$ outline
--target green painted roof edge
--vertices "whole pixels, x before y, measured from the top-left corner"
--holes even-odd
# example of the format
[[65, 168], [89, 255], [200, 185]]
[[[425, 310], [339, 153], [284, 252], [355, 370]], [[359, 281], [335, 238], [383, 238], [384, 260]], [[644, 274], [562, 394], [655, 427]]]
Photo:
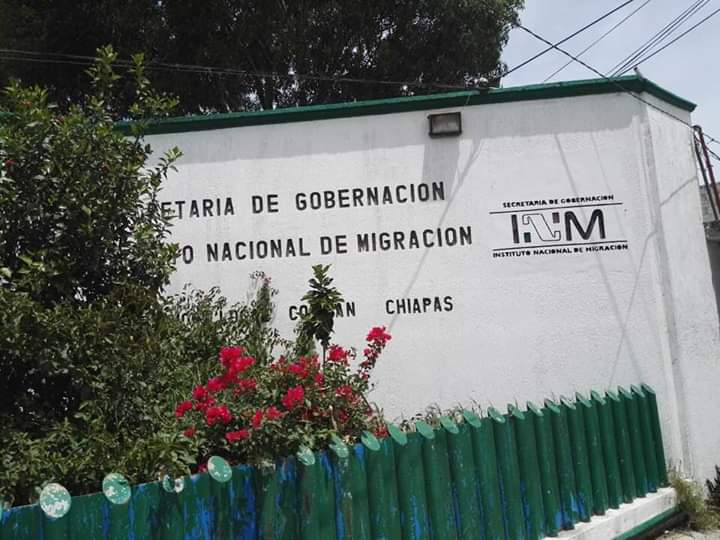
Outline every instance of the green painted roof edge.
[[661, 523], [665, 522], [682, 511], [679, 506], [675, 506], [660, 513], [639, 524], [622, 534], [615, 536], [613, 540], [630, 540], [639, 536]]
[[[481, 90], [474, 90], [417, 96], [382, 99], [354, 102], [278, 109], [274, 110], [173, 117], [150, 122], [145, 134], [160, 134], [211, 130], [238, 127], [264, 125], [376, 115], [477, 105], [614, 93], [622, 92], [647, 93], [669, 104], [690, 112], [694, 110], [695, 104], [668, 91], [647, 79], [634, 75], [609, 79], [592, 79]], [[130, 122], [117, 122], [118, 129], [129, 133]]]

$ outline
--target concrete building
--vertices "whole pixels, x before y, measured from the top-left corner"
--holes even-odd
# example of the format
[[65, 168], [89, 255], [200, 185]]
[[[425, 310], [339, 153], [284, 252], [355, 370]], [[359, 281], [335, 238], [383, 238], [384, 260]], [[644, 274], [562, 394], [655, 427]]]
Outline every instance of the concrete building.
[[[178, 215], [172, 238], [183, 248], [172, 290], [189, 283], [200, 289], [218, 285], [230, 299], [245, 299], [250, 272], [264, 270], [279, 290], [277, 324], [289, 337], [313, 264], [332, 264], [332, 273], [346, 300], [337, 323], [337, 342], [362, 348], [364, 335], [372, 325], [386, 325], [394, 337], [373, 376], [377, 384], [373, 397], [390, 417], [413, 414], [432, 404], [448, 407], [472, 402], [495, 406], [645, 382], [657, 391], [667, 455], [671, 463], [703, 480], [720, 460], [720, 371], [718, 319], [701, 216], [690, 124], [694, 105], [642, 78], [624, 77], [610, 81], [593, 80], [249, 113], [170, 119], [154, 125], [148, 141], [158, 150], [177, 145], [184, 153], [162, 194], [164, 207]], [[429, 115], [434, 121], [451, 134], [429, 136]]]

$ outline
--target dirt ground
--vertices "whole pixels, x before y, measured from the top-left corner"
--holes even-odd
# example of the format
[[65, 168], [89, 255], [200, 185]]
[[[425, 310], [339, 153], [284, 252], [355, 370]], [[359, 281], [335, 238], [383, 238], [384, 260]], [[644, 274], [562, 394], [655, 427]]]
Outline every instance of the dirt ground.
[[677, 530], [669, 531], [659, 538], [662, 540], [720, 540], [720, 531], [704, 532], [703, 533], [687, 530]]

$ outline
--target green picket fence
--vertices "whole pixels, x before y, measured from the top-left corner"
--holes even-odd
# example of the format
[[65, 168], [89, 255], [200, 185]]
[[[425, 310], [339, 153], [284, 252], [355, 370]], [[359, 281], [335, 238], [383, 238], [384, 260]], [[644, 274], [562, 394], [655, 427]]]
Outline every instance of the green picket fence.
[[127, 504], [113, 504], [102, 494], [73, 497], [70, 512], [60, 519], [47, 518], [37, 504], [3, 512], [0, 528], [0, 540], [41, 539], [181, 539], [314, 540], [323, 539], [450, 540], [528, 540], [555, 536], [562, 531], [668, 484], [655, 391], [645, 385], [605, 392], [546, 401], [540, 406], [529, 402], [524, 410], [511, 405], [504, 415], [492, 407], [484, 418], [465, 410], [460, 421], [443, 416], [436, 427], [417, 421], [415, 431], [405, 433], [391, 425], [390, 436], [379, 441], [369, 436], [352, 448], [336, 444], [310, 459], [287, 458], [270, 470], [238, 465], [228, 483], [217, 482], [205, 473], [186, 478], [183, 491], [168, 493], [157, 482], [135, 486]]

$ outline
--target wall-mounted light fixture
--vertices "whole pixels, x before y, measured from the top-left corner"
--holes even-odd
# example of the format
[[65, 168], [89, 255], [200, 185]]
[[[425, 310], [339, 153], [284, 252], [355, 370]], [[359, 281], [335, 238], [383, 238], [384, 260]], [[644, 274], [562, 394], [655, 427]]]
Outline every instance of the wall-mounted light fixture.
[[462, 130], [461, 112], [451, 112], [449, 113], [432, 114], [428, 116], [429, 124], [429, 135], [432, 137], [455, 136], [461, 134]]

